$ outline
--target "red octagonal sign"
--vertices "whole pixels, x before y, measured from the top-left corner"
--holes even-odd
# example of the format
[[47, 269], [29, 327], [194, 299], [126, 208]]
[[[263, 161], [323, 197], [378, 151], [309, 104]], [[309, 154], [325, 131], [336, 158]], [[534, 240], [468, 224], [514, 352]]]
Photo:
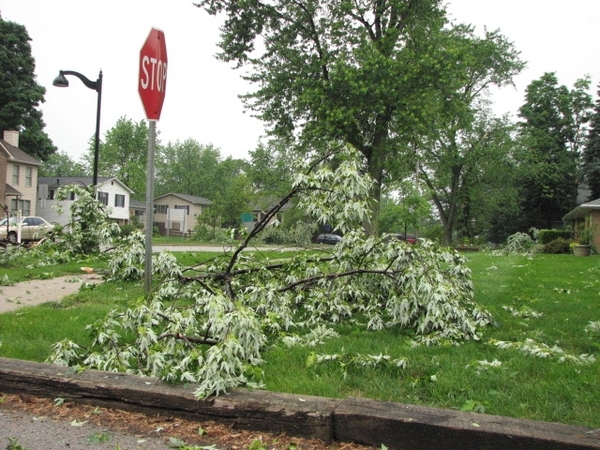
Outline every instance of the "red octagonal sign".
[[164, 33], [156, 28], [152, 28], [140, 52], [139, 73], [138, 89], [146, 114], [148, 120], [159, 120], [164, 100], [166, 90], [167, 72], [167, 53]]

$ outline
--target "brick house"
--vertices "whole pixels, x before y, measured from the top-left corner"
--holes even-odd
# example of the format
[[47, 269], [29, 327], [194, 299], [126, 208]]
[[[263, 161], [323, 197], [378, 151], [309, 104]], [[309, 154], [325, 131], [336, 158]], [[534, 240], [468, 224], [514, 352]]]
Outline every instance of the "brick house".
[[20, 210], [23, 215], [35, 215], [37, 207], [37, 186], [38, 170], [43, 164], [39, 161], [18, 148], [19, 142], [19, 132], [11, 130], [3, 132], [3, 139], [0, 139], [0, 201], [3, 207], [13, 214]]
[[[583, 228], [595, 228], [596, 232], [594, 237], [593, 244], [596, 248], [600, 249], [600, 199], [596, 199], [579, 205], [563, 217], [563, 221], [573, 223], [573, 229], [577, 233]], [[578, 238], [577, 234], [574, 238]]]

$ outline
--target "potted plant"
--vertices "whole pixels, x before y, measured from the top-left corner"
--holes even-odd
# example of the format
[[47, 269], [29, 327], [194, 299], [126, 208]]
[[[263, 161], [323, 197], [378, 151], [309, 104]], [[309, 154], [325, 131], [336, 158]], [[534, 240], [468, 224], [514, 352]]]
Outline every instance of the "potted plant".
[[582, 228], [579, 232], [575, 245], [573, 247], [573, 254], [577, 256], [590, 256], [591, 250], [595, 234], [595, 227], [589, 226]]

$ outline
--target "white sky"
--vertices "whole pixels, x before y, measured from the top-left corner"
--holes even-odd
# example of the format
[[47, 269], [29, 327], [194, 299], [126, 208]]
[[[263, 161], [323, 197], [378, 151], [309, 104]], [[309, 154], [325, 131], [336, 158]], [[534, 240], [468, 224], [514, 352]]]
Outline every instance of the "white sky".
[[[68, 77], [71, 86], [65, 89], [51, 86], [59, 70], [74, 70], [95, 81], [101, 68], [103, 73], [101, 137], [122, 115], [137, 122], [146, 119], [137, 89], [140, 50], [151, 28], [155, 27], [164, 31], [168, 57], [168, 77], [165, 101], [157, 127], [162, 143], [192, 138], [203, 144], [213, 143], [225, 157], [246, 158], [248, 150], [254, 149], [263, 131], [262, 123], [245, 112], [237, 96], [249, 90], [238, 72], [213, 57], [219, 35], [218, 20], [192, 5], [192, 0], [107, 0], [96, 2], [81, 0], [0, 0], [0, 13], [4, 19], [24, 25], [32, 39], [32, 50], [36, 63], [37, 82], [47, 89], [42, 111], [47, 133], [58, 148], [77, 160], [84, 152], [95, 130], [97, 94], [74, 77]], [[529, 67], [515, 80], [516, 88], [508, 87], [494, 94], [496, 113], [515, 113], [522, 103], [526, 86], [545, 72], [556, 72], [560, 83], [571, 87], [575, 80], [589, 74], [592, 78], [592, 94], [596, 99], [596, 88], [600, 82], [600, 0], [448, 0], [448, 10], [455, 21], [475, 25], [478, 31], [500, 29], [516, 46]]]

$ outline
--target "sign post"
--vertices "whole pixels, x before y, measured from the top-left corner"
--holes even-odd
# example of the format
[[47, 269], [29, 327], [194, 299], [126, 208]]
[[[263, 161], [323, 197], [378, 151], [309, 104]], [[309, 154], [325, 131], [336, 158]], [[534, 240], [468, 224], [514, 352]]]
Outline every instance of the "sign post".
[[153, 208], [154, 186], [154, 150], [156, 138], [156, 121], [159, 120], [166, 91], [167, 71], [167, 53], [164, 33], [156, 28], [152, 28], [140, 52], [138, 89], [149, 123], [147, 169], [146, 192], [145, 257], [145, 293], [151, 292], [152, 267]]

